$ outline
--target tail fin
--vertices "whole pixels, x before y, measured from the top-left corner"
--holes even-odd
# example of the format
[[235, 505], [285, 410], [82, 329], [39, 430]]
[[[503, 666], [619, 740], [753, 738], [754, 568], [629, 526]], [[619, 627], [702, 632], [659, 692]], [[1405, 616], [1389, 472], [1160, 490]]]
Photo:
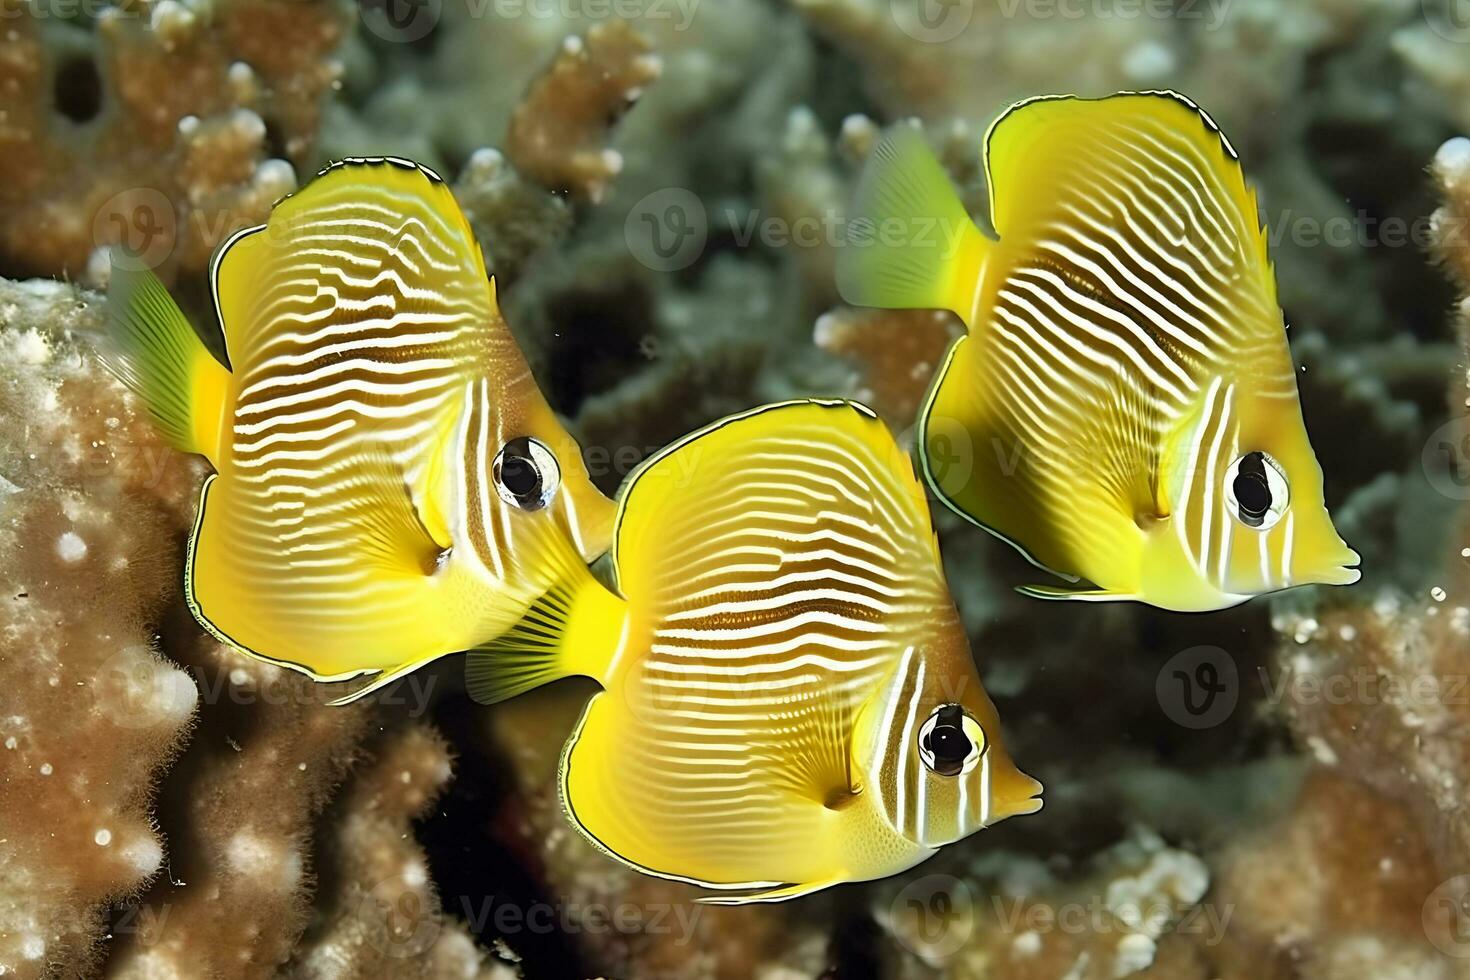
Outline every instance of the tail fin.
[[534, 603], [522, 621], [495, 640], [470, 652], [466, 662], [466, 689], [475, 700], [483, 704], [497, 703], [549, 682], [571, 675], [589, 676], [607, 685], [608, 671], [623, 640], [623, 625], [628, 612], [625, 600], [598, 581], [584, 565], [575, 570]]
[[108, 296], [111, 346], [102, 353], [105, 363], [122, 381], [143, 398], [166, 441], [181, 451], [202, 454], [217, 463], [229, 384], [229, 373], [209, 352], [164, 287], [150, 270], [114, 262]]
[[852, 205], [851, 235], [839, 252], [836, 279], [839, 293], [848, 304], [885, 308], [946, 308], [969, 320], [988, 242], [966, 212], [948, 177], [916, 128], [904, 124], [890, 132], [873, 151], [859, 184]]

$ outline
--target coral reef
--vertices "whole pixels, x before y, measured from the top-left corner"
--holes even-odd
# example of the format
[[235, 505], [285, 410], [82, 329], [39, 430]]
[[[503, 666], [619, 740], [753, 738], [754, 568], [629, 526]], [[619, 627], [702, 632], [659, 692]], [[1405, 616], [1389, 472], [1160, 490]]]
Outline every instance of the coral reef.
[[273, 201], [296, 186], [293, 163], [305, 162], [314, 143], [321, 103], [341, 69], [332, 56], [347, 28], [347, 7], [332, 0], [235, 0], [207, 7], [170, 0], [139, 0], [100, 9], [93, 26], [49, 15], [46, 3], [4, 0], [5, 42], [0, 57], [0, 271], [100, 279], [106, 267], [101, 249], [122, 242], [168, 275], [200, 272], [216, 244], [236, 228], [262, 221]]
[[[348, 4], [334, 0], [124, 0], [57, 17], [43, 0], [0, 1], [0, 274], [103, 283], [109, 244], [138, 248], [206, 328], [210, 249], [332, 157], [396, 152], [440, 170], [474, 225], [507, 315], [553, 405], [573, 421], [595, 478], [610, 493], [640, 459], [701, 424], [764, 401], [809, 394], [859, 396], [905, 434], [957, 323], [945, 315], [848, 310], [831, 284], [852, 183], [882, 128], [915, 114], [982, 225], [989, 200], [978, 152], [986, 126], [1011, 100], [1045, 92], [1169, 85], [1201, 101], [1239, 148], [1268, 224], [1306, 414], [1340, 528], [1364, 557], [1365, 582], [1341, 593], [1292, 593], [1208, 617], [1171, 616], [1132, 606], [1041, 607], [1011, 590], [1039, 576], [1021, 557], [939, 508], [935, 516], [952, 588], [1013, 753], [1048, 786], [1045, 811], [980, 833], [897, 879], [836, 889], [789, 906], [726, 909], [693, 905], [694, 887], [640, 875], [606, 858], [567, 825], [556, 798], [557, 755], [591, 688], [572, 681], [487, 710], [466, 700], [451, 660], [344, 711], [301, 677], [240, 658], [204, 636], [183, 608], [177, 577], [201, 466], [164, 448], [132, 401], [86, 353], [100, 320], [96, 293], [51, 281], [0, 282], [0, 922], [5, 976], [752, 976], [1336, 978], [1467, 976], [1457, 878], [1468, 870], [1465, 662], [1470, 598], [1469, 417], [1470, 144], [1468, 36], [1431, 0], [1336, 0], [1148, 5], [776, 0]], [[1204, 726], [1181, 714], [1162, 681], [1182, 658], [1210, 657], [1235, 680], [1225, 710]]]
[[644, 87], [659, 75], [661, 62], [648, 51], [648, 44], [623, 20], [594, 25], [585, 35], [568, 35], [546, 73], [535, 81], [512, 115], [506, 136], [506, 150], [519, 169], [548, 187], [569, 190], [596, 202], [601, 200], [611, 179], [622, 170], [621, 155], [605, 146], [607, 130], [640, 96]]
[[189, 675], [160, 656], [149, 625], [175, 596], [178, 553], [170, 538], [191, 508], [196, 468], [172, 454], [152, 432], [150, 419], [134, 407], [69, 332], [96, 318], [75, 288], [38, 281], [0, 289], [0, 417], [6, 421], [5, 450], [0, 462], [0, 659], [0, 965], [5, 976], [83, 975], [96, 963], [109, 905], [131, 896], [166, 863], [171, 845], [156, 830], [151, 810], [158, 778], [185, 738], [199, 695]]

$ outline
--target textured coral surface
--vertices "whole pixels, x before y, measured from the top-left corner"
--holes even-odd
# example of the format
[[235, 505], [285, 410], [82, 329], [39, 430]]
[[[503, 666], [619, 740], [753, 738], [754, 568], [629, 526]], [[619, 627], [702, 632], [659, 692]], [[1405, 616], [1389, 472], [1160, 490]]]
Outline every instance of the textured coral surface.
[[[875, 0], [468, 0], [0, 0], [0, 977], [652, 977], [1267, 978], [1470, 978], [1470, 276], [1470, 34], [1452, 0], [1179, 3]], [[959, 323], [946, 315], [845, 308], [832, 286], [853, 181], [883, 128], [914, 115], [982, 225], [990, 198], [978, 152], [987, 126], [1014, 98], [1167, 86], [1187, 92], [1220, 121], [1260, 193], [1308, 423], [1340, 529], [1364, 558], [1364, 581], [1353, 589], [1291, 592], [1210, 616], [1172, 616], [1132, 605], [1045, 606], [1012, 592], [1039, 574], [1012, 550], [935, 506], [950, 583], [1014, 756], [1048, 786], [1044, 811], [979, 833], [906, 874], [775, 906], [701, 907], [693, 886], [640, 875], [600, 854], [565, 821], [556, 796], [558, 754], [592, 687], [572, 680], [489, 709], [470, 702], [452, 658], [349, 709], [326, 706], [333, 692], [220, 647], [195, 625], [180, 596], [181, 562], [203, 464], [169, 450], [95, 359], [109, 246], [126, 245], [154, 266], [216, 345], [206, 272], [213, 248], [334, 157], [398, 153], [439, 170], [474, 226], [506, 312], [551, 403], [573, 422], [595, 479], [608, 492], [647, 454], [721, 415], [797, 394], [862, 397], [904, 438]], [[1176, 681], [1207, 662], [1227, 684], [1209, 718], [1186, 711]]]

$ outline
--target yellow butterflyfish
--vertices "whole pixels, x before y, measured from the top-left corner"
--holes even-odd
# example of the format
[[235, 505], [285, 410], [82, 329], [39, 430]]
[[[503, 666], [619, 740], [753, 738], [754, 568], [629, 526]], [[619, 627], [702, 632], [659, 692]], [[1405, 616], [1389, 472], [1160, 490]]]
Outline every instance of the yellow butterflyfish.
[[614, 507], [591, 483], [578, 447], [548, 406], [500, 313], [474, 234], [445, 184], [427, 169], [396, 159], [358, 159], [335, 164], [273, 208], [267, 224], [240, 232], [221, 245], [210, 276], [225, 349], [224, 363], [211, 354], [155, 276], [126, 262], [115, 262], [109, 298], [112, 343], [104, 358], [143, 399], [173, 447], [205, 456], [215, 469], [204, 484], [186, 566], [185, 594], [197, 619], [219, 638], [250, 655], [332, 682], [376, 674], [351, 700], [437, 657], [475, 647], [511, 627], [550, 586], [556, 565], [546, 559], [569, 548], [589, 561], [607, 549]]
[[604, 687], [589, 702], [561, 757], [560, 789], [567, 815], [596, 846], [635, 869], [719, 891], [702, 900], [732, 904], [781, 900], [845, 882], [896, 874], [984, 826], [1041, 808], [1041, 785], [1016, 769], [1003, 743], [997, 713], [982, 684], [943, 575], [926, 500], [909, 458], [871, 411], [848, 401], [798, 401], [759, 408], [712, 425], [655, 455], [630, 476], [619, 499], [612, 555], [615, 589], [603, 586], [573, 554], [564, 557], [568, 573], [517, 628], [467, 660], [468, 690], [490, 704], [564, 675], [589, 675]]
[[1322, 470], [1308, 440], [1263, 226], [1236, 154], [1213, 121], [1190, 101], [1170, 91], [1101, 98], [1045, 97], [1018, 103], [990, 127], [983, 150], [995, 239], [977, 229], [942, 169], [914, 127], [898, 127], [876, 149], [856, 192], [854, 232], [839, 258], [838, 288], [855, 306], [952, 309], [969, 329], [951, 348], [920, 413], [919, 440], [926, 481], [951, 508], [1012, 544], [1039, 566], [1085, 587], [1022, 589], [1043, 598], [1141, 601], [1172, 610], [1199, 611], [1228, 607], [1256, 595], [1304, 584], [1356, 583], [1358, 555], [1341, 540], [1325, 507]]

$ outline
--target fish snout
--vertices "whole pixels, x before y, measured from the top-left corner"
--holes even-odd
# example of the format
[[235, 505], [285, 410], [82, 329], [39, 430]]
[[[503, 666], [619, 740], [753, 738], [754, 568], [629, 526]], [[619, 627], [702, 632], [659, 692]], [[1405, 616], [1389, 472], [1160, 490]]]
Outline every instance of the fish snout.
[[1041, 810], [1043, 806], [1043, 786], [1038, 780], [1018, 770], [1013, 770], [1012, 774], [997, 781], [995, 789], [995, 803], [988, 823], [992, 824], [1009, 817], [1031, 814]]
[[1361, 579], [1360, 554], [1339, 540], [1336, 547], [1327, 554], [1315, 560], [1299, 577], [1299, 582], [1303, 584], [1315, 584], [1343, 586], [1356, 584]]

